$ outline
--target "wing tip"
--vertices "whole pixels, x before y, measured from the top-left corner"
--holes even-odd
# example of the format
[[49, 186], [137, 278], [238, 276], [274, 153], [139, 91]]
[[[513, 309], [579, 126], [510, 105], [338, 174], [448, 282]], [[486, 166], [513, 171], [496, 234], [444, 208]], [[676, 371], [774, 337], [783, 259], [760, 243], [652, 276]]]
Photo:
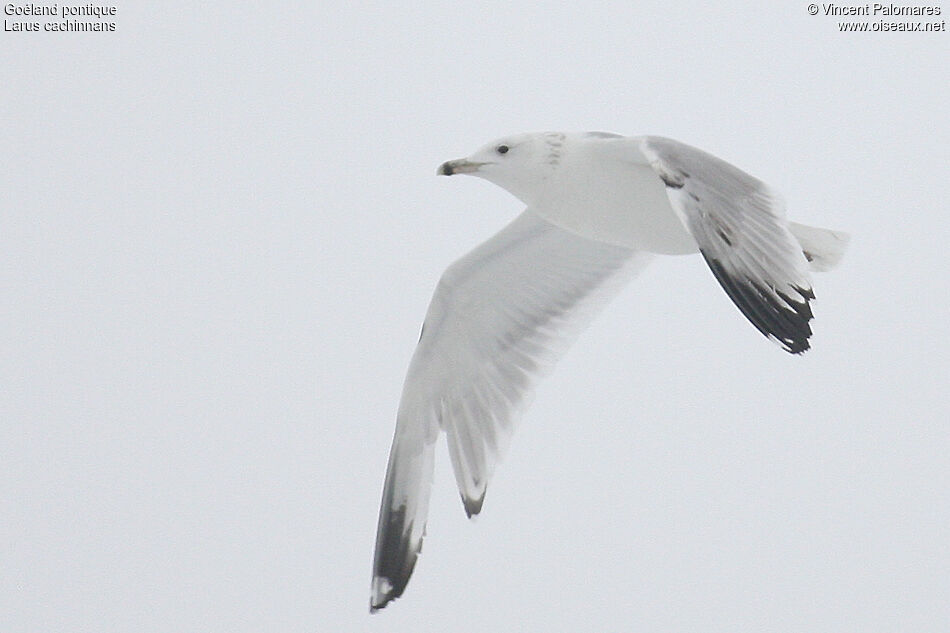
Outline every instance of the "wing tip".
[[419, 551], [419, 549], [410, 553], [407, 561], [396, 570], [396, 577], [389, 576], [384, 572], [378, 569], [374, 571], [372, 583], [369, 609], [370, 613], [375, 613], [384, 608], [391, 602], [402, 596], [412, 574]]
[[789, 287], [800, 296], [801, 302], [791, 298], [792, 292], [786, 293], [756, 281], [744, 275], [735, 275], [729, 272], [717, 258], [701, 251], [714, 275], [733, 302], [750, 322], [765, 336], [779, 345], [786, 352], [797, 355], [801, 354], [810, 349], [809, 339], [813, 333], [810, 325], [813, 315], [810, 304], [815, 296], [812, 288], [794, 284]]
[[798, 332], [798, 336], [791, 337], [781, 342], [784, 349], [791, 354], [800, 355], [811, 348], [809, 340], [813, 333], [810, 324], [814, 317], [810, 303], [816, 297], [812, 288], [793, 285], [793, 290], [801, 297], [802, 301], [796, 301], [785, 293], [779, 291], [775, 292], [788, 307], [783, 309], [793, 320], [797, 320], [802, 329]]
[[479, 514], [482, 508], [485, 496], [485, 492], [484, 489], [478, 498], [472, 498], [468, 497], [463, 494], [461, 496], [464, 507], [468, 518], [470, 519]]
[[797, 340], [787, 341], [783, 341], [770, 337], [780, 345], [784, 351], [794, 355], [801, 355], [812, 348], [808, 339], [808, 338]]
[[[406, 520], [406, 511], [404, 506], [381, 513], [373, 569], [373, 574], [371, 586], [370, 612], [374, 613], [402, 595], [409, 581], [422, 548], [422, 537], [413, 538], [412, 522]], [[421, 535], [425, 534], [424, 524]]]
[[397, 593], [393, 584], [388, 577], [374, 575], [370, 600], [369, 613], [373, 614], [385, 608], [387, 604], [399, 597], [401, 595], [401, 591]]

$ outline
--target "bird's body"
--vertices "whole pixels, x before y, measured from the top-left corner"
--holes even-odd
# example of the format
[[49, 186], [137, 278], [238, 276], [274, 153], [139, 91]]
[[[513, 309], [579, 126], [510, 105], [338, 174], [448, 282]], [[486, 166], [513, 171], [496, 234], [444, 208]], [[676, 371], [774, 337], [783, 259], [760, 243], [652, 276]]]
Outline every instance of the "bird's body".
[[[676, 216], [667, 198], [665, 187], [640, 151], [637, 138], [576, 134], [547, 133], [543, 138], [557, 161], [538, 197], [528, 206], [545, 220], [585, 238], [657, 254], [685, 254], [699, 252], [696, 242]], [[596, 209], [591, 208], [590, 200], [597, 200]]]
[[523, 201], [528, 208], [499, 233], [450, 266], [443, 274], [432, 300], [404, 385], [382, 500], [374, 562], [371, 609], [377, 610], [402, 593], [412, 572], [424, 533], [432, 471], [434, 445], [442, 430], [447, 433], [450, 456], [466, 512], [471, 516], [480, 512], [487, 484], [533, 388], [606, 302], [656, 255], [701, 253], [723, 289], [757, 329], [792, 354], [809, 349], [812, 291], [809, 270], [828, 270], [839, 261], [848, 238], [842, 233], [787, 222], [781, 202], [762, 182], [714, 156], [678, 142], [657, 137], [623, 137], [609, 133], [546, 133], [522, 134], [491, 143], [468, 158], [442, 164], [439, 174], [473, 173], [504, 188]]

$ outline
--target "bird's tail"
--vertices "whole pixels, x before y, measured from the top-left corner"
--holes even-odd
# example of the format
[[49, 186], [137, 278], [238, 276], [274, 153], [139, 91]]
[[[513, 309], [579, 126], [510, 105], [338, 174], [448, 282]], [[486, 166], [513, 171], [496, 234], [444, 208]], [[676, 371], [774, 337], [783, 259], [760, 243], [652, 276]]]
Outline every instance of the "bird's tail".
[[422, 544], [424, 534], [433, 477], [434, 447], [438, 432], [427, 433], [423, 425], [414, 425], [403, 422], [404, 416], [399, 416], [389, 460], [380, 510], [374, 559], [370, 611], [374, 612], [402, 594], [411, 575]]
[[789, 222], [789, 229], [801, 246], [804, 253], [809, 262], [812, 271], [821, 272], [830, 270], [838, 265], [847, 247], [850, 237], [847, 233]]

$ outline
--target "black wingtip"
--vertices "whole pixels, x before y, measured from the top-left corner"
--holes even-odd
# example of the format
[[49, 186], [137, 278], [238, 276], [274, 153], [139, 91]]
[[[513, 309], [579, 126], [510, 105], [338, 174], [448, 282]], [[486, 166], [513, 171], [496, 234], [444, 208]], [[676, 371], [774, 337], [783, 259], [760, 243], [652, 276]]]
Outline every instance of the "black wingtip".
[[[797, 338], [782, 339], [784, 349], [789, 353], [799, 355], [811, 348], [808, 338], [813, 334], [809, 323], [813, 318], [813, 313], [810, 306], [810, 301], [815, 299], [815, 294], [811, 288], [803, 288], [799, 286], [793, 286], [794, 291], [801, 297], [802, 301], [796, 301], [787, 294], [776, 290], [775, 292], [787, 306], [782, 306], [773, 300], [776, 309], [781, 309], [790, 315], [794, 315], [790, 320], [797, 325]], [[792, 307], [790, 312], [787, 308]]]
[[413, 572], [422, 544], [421, 540], [414, 546], [410, 537], [412, 530], [412, 521], [407, 521], [405, 506], [390, 511], [387, 515], [382, 516], [377, 537], [376, 552], [373, 568], [373, 578], [371, 590], [370, 612], [374, 613], [402, 595]]
[[380, 602], [376, 602], [372, 597], [370, 600], [369, 613], [374, 614], [380, 611], [386, 607], [389, 603], [395, 600], [398, 596], [392, 596], [388, 595]]
[[485, 496], [484, 491], [478, 499], [470, 499], [462, 495], [463, 505], [469, 519], [476, 515], [481, 511]]
[[800, 301], [791, 298], [789, 294], [765, 287], [760, 283], [744, 277], [735, 277], [729, 274], [718, 260], [703, 253], [704, 258], [722, 287], [747, 319], [763, 334], [779, 343], [786, 352], [798, 355], [810, 349], [809, 337], [813, 334], [809, 322], [814, 318], [809, 302], [815, 298], [812, 288], [791, 287], [801, 297]]
[[398, 590], [390, 578], [383, 576], [379, 576], [374, 574], [370, 599], [369, 612], [373, 614], [383, 609], [391, 602], [398, 598], [402, 594], [402, 590]]
[[802, 355], [807, 351], [811, 349], [810, 343], [806, 340], [799, 345], [787, 345], [783, 343], [783, 350], [791, 354], [796, 355]]
[[371, 614], [375, 613], [383, 609], [391, 602], [402, 596], [412, 572], [415, 561], [414, 555], [405, 574], [394, 579], [384, 576], [374, 575], [369, 608]]

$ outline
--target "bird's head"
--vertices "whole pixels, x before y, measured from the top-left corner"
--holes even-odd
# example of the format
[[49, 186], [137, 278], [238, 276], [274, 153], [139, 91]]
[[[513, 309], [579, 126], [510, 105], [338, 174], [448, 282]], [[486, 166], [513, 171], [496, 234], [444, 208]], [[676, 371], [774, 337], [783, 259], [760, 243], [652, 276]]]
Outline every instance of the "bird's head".
[[537, 198], [546, 180], [555, 170], [560, 161], [560, 153], [564, 135], [553, 133], [527, 133], [498, 139], [484, 146], [468, 157], [444, 162], [436, 172], [441, 175], [470, 174], [483, 178], [501, 187], [529, 205]]

